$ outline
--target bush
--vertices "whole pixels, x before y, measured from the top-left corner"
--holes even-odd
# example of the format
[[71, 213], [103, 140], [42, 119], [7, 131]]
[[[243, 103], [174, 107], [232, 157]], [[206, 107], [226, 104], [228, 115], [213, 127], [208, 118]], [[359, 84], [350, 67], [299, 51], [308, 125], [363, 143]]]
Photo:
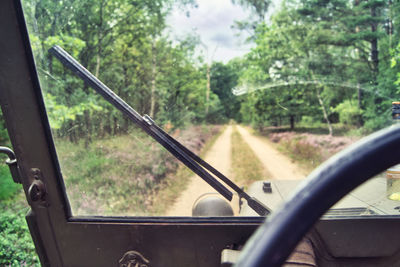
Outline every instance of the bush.
[[21, 185], [15, 184], [10, 174], [9, 169], [7, 165], [3, 164], [4, 160], [4, 159], [0, 158], [0, 201], [5, 200], [15, 195], [15, 194], [21, 187]]
[[322, 156], [319, 147], [309, 143], [307, 140], [300, 136], [297, 136], [293, 138], [288, 140], [283, 140], [280, 142], [280, 146], [283, 150], [288, 152], [290, 154], [291, 158], [297, 161], [304, 163], [308, 168], [312, 169], [321, 164], [323, 160], [322, 161]]
[[344, 124], [360, 126], [361, 122], [361, 110], [349, 100], [346, 100], [340, 104], [333, 109], [333, 111], [338, 113], [339, 115], [339, 121]]
[[302, 115], [301, 120], [298, 125], [302, 127], [323, 127], [323, 124], [320, 119], [316, 119], [315, 117], [309, 116], [303, 116]]
[[371, 133], [378, 130], [382, 129], [387, 126], [390, 125], [390, 121], [384, 118], [379, 117], [375, 117], [375, 118], [368, 119], [364, 124], [364, 132], [367, 133]]
[[364, 122], [365, 120], [364, 127], [364, 132], [366, 133], [370, 133], [388, 126], [393, 122], [391, 118], [391, 108], [390, 110], [391, 103], [385, 103], [387, 104], [382, 104], [382, 106], [381, 107], [377, 105], [368, 105], [366, 109], [363, 114]]
[[30, 234], [24, 217], [28, 209], [23, 208], [18, 211], [11, 210], [1, 205], [0, 210], [1, 213], [0, 218], [0, 266], [40, 266]]

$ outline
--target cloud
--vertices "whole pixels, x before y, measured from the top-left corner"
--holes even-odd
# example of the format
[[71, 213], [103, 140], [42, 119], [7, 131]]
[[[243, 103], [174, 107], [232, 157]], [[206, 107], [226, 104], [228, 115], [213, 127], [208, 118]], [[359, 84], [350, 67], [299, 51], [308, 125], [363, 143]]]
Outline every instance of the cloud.
[[245, 20], [250, 14], [238, 6], [232, 5], [231, 0], [197, 0], [198, 8], [194, 8], [190, 9], [190, 17], [186, 16], [186, 13], [181, 10], [174, 10], [168, 19], [167, 22], [170, 26], [174, 35], [181, 35], [193, 33], [195, 31], [200, 37], [202, 41], [209, 50], [213, 50], [218, 46], [218, 53], [215, 54], [214, 59], [218, 61], [222, 61], [226, 62], [230, 59], [244, 54], [250, 49], [250, 45], [241, 45], [247, 36], [239, 38], [232, 26], [235, 20]]
[[218, 46], [229, 48], [233, 48], [234, 46], [234, 41], [235, 41], [233, 36], [231, 35], [218, 33], [211, 37], [210, 40], [218, 44]]

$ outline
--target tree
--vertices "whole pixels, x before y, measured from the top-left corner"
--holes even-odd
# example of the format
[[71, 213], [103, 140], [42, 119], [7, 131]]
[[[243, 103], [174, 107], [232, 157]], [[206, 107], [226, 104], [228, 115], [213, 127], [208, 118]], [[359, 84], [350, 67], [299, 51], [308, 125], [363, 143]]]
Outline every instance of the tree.
[[[287, 117], [290, 125], [293, 130], [296, 118], [300, 118], [301, 116], [312, 112], [314, 105], [306, 101], [313, 101], [308, 87], [296, 83], [296, 81], [308, 78], [309, 72], [305, 67], [310, 53], [309, 44], [310, 32], [308, 25], [292, 23], [298, 15], [293, 11], [284, 6], [271, 20], [270, 26], [264, 23], [257, 27], [255, 39], [256, 47], [248, 54], [248, 64], [256, 66], [248, 69], [241, 78], [242, 83], [250, 83], [255, 89], [260, 88], [265, 88], [265, 84], [272, 84], [262, 93], [258, 93], [258, 100], [255, 101], [255, 113], [258, 114], [257, 123], [264, 123], [269, 122], [275, 125], [281, 124], [282, 118]], [[268, 112], [268, 115], [261, 114]]]
[[[354, 73], [358, 73], [356, 83], [361, 84], [371, 83], [377, 84], [377, 80], [379, 68], [378, 40], [383, 37], [383, 32], [379, 25], [384, 23], [384, 18], [382, 14], [386, 5], [384, 1], [378, 0], [356, 0], [352, 3], [346, 0], [331, 0], [327, 1], [315, 0], [301, 0], [298, 11], [302, 16], [303, 21], [310, 24], [319, 25], [318, 30], [314, 32], [315, 45], [327, 45], [347, 48], [349, 52], [354, 52], [353, 60], [357, 62], [353, 67]], [[357, 94], [360, 108], [362, 108], [363, 94], [360, 85]]]
[[258, 16], [260, 22], [262, 22], [265, 20], [265, 16], [271, 4], [271, 1], [269, 0], [232, 0], [233, 5], [234, 4], [238, 4], [246, 8], [248, 8], [254, 13]]
[[225, 65], [222, 63], [216, 62], [211, 67], [211, 88], [213, 92], [217, 95], [223, 108], [222, 112], [225, 117], [229, 119], [234, 119], [238, 121], [240, 120], [239, 114], [240, 106], [240, 102], [237, 96], [233, 95], [232, 90], [236, 85], [238, 81], [238, 74], [233, 63], [229, 63]]

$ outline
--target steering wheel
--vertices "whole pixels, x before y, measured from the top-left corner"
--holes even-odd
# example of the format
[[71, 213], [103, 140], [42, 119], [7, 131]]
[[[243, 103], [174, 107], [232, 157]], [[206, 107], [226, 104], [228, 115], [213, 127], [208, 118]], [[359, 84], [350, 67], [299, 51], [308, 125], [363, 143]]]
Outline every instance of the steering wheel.
[[259, 267], [263, 266], [278, 267], [282, 265], [289, 256], [297, 244], [321, 216], [334, 204], [356, 187], [375, 175], [400, 162], [400, 125], [396, 125], [377, 132], [361, 140], [333, 157], [312, 172], [285, 204], [261, 225], [245, 245], [235, 267]]

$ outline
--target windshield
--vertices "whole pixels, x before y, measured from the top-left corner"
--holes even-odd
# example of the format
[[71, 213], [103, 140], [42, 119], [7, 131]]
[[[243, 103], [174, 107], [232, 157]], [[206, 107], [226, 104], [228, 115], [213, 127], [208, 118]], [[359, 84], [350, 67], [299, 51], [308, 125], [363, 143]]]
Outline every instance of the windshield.
[[[65, 50], [89, 71], [142, 116], [146, 114], [160, 129], [200, 156], [254, 199], [273, 211], [314, 168], [333, 155], [366, 135], [395, 123], [400, 99], [398, 88], [400, 55], [399, 37], [396, 30], [400, 4], [381, 1], [229, 1], [186, 0], [182, 1], [41, 1], [25, 0], [23, 4], [48, 116], [67, 193], [73, 215], [126, 216], [258, 216], [240, 192], [227, 186], [233, 193], [232, 199], [220, 195], [210, 183], [197, 176], [147, 134], [102, 97], [53, 56], [48, 50], [56, 45]], [[394, 168], [357, 189], [335, 206], [325, 216], [374, 216], [399, 214], [400, 198], [400, 168]], [[201, 205], [225, 207], [221, 213], [204, 213]]]

